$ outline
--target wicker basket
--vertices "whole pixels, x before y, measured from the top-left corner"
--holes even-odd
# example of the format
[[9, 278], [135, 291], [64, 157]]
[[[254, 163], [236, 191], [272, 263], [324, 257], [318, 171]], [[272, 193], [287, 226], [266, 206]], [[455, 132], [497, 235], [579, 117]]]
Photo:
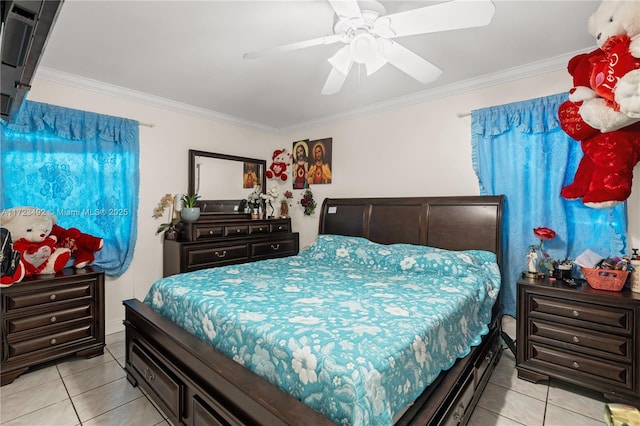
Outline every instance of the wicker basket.
[[592, 288], [601, 290], [618, 291], [622, 290], [628, 277], [629, 271], [598, 269], [581, 267], [582, 272], [587, 282]]

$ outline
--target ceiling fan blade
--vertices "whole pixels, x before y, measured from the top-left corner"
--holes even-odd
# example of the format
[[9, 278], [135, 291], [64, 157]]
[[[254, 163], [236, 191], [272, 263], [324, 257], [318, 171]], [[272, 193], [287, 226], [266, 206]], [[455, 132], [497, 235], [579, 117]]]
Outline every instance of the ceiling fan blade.
[[408, 74], [417, 80], [424, 84], [428, 83], [437, 79], [442, 72], [442, 70], [406, 48], [395, 42], [389, 40], [385, 44], [381, 54], [390, 63], [402, 71]]
[[335, 35], [326, 36], [314, 39], [273, 47], [243, 54], [243, 59], [254, 59], [266, 56], [268, 55], [281, 53], [301, 49], [318, 45], [329, 44], [335, 43], [341, 40], [343, 36], [333, 34]]
[[[344, 74], [336, 69], [337, 68], [333, 67], [325, 83], [321, 92], [324, 95], [331, 95], [339, 92], [341, 89], [347, 77], [348, 73]], [[348, 69], [350, 70], [352, 62]]]
[[329, 0], [329, 2], [338, 17], [343, 17], [351, 19], [356, 18], [362, 18], [361, 10], [356, 0]]
[[343, 74], [347, 75], [353, 63], [351, 56], [350, 49], [348, 45], [346, 45], [339, 50], [335, 55], [328, 59], [328, 62], [335, 68]]
[[454, 0], [448, 2], [392, 14], [378, 19], [379, 20], [389, 20], [389, 26], [393, 32], [395, 37], [405, 36], [450, 30], [482, 26], [489, 24], [495, 12], [495, 7], [491, 0]]
[[368, 61], [365, 63], [368, 76], [374, 73], [378, 70], [388, 62], [386, 58], [380, 54], [377, 54]]

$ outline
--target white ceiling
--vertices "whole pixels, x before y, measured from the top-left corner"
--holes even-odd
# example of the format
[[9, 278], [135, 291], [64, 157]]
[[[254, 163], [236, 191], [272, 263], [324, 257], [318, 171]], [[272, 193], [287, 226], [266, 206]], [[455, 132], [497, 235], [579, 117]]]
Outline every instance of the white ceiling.
[[[323, 45], [251, 60], [241, 58], [247, 52], [332, 34], [333, 10], [326, 1], [83, 1], [66, 0], [48, 42], [36, 76], [124, 92], [150, 102], [167, 102], [195, 112], [240, 125], [276, 132], [301, 128], [335, 118], [446, 95], [457, 91], [541, 72], [566, 68], [566, 61], [577, 52], [593, 49], [596, 44], [587, 31], [587, 20], [600, 1], [494, 1], [496, 12], [490, 26], [403, 37], [395, 40], [442, 69], [443, 75], [434, 83], [422, 84], [389, 64], [370, 76], [355, 64], [340, 93], [329, 96], [319, 94], [332, 67], [327, 61], [343, 44]], [[381, 1], [388, 14], [438, 3], [431, 1]]]

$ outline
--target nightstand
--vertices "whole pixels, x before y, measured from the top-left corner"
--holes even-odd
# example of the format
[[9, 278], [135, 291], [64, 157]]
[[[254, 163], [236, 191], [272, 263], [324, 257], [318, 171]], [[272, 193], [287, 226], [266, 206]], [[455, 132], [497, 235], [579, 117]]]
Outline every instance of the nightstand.
[[90, 357], [102, 354], [105, 343], [104, 272], [96, 268], [90, 266], [82, 269], [68, 268], [51, 275], [36, 275], [2, 289], [0, 294], [1, 312], [0, 316], [2, 344], [0, 348], [0, 385], [9, 384], [28, 369], [37, 365], [71, 355]]
[[554, 378], [602, 393], [607, 399], [640, 406], [640, 294], [625, 290], [617, 292], [592, 289], [587, 283], [574, 289], [562, 281], [520, 279], [517, 284], [517, 369], [519, 378], [534, 382]]

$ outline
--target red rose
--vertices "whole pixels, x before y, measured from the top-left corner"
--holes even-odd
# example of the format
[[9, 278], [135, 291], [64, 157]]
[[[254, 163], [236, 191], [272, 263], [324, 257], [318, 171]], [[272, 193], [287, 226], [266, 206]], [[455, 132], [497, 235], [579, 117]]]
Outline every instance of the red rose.
[[534, 228], [533, 231], [534, 235], [540, 239], [541, 240], [550, 240], [556, 237], [556, 235], [557, 235], [555, 231], [549, 228], [544, 227], [540, 227], [538, 228]]

